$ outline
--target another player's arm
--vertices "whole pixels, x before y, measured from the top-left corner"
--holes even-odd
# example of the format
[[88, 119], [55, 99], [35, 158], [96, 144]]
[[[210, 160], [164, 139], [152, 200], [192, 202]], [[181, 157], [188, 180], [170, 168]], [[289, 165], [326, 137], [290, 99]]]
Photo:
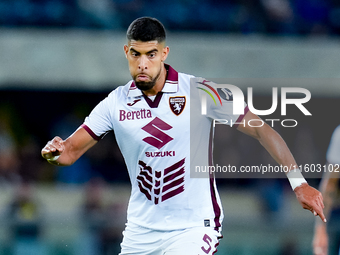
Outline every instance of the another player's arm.
[[[248, 125], [239, 125], [237, 129], [242, 132], [253, 137], [258, 140], [261, 144], [270, 154], [277, 163], [283, 166], [287, 166], [289, 170], [293, 166], [297, 166], [296, 162], [288, 147], [285, 142], [279, 134], [268, 125], [269, 124], [264, 123], [264, 125], [260, 127], [252, 127]], [[311, 211], [315, 216], [319, 215], [322, 220], [325, 221], [325, 217], [323, 213], [323, 201], [321, 193], [306, 183], [304, 183], [294, 189], [297, 198], [302, 207]], [[260, 119], [258, 116], [248, 111], [243, 120], [247, 123], [252, 119]]]
[[[59, 137], [55, 137], [45, 145], [45, 147], [41, 150], [41, 154], [43, 158], [47, 159], [49, 163], [60, 166], [67, 166], [71, 165], [79, 158], [89, 149], [98, 142], [83, 128], [79, 128], [69, 137], [65, 141]], [[55, 156], [59, 156], [56, 160]]]
[[[324, 174], [320, 184], [320, 192], [322, 193], [324, 200], [324, 206], [325, 204], [324, 211], [325, 217], [329, 218], [333, 205], [334, 201], [338, 188], [339, 177], [339, 172], [332, 172], [328, 171], [324, 173]], [[313, 251], [315, 255], [328, 255], [328, 238], [327, 227], [325, 223], [318, 219], [316, 219], [315, 224], [314, 236], [313, 241]]]
[[[320, 191], [323, 195], [324, 201], [324, 215], [329, 216], [331, 212], [338, 188], [338, 184], [340, 175], [339, 172], [335, 171], [328, 171], [324, 173], [324, 174], [320, 184]], [[320, 224], [324, 225], [323, 223], [317, 220], [315, 224]]]

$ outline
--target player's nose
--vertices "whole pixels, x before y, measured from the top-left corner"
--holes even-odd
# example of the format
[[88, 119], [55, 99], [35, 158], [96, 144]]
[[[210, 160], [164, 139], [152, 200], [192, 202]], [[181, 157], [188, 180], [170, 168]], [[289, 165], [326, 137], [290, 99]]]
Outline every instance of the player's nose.
[[147, 64], [148, 60], [146, 56], [142, 55], [139, 60], [139, 63], [138, 68], [141, 70], [148, 69], [148, 68]]

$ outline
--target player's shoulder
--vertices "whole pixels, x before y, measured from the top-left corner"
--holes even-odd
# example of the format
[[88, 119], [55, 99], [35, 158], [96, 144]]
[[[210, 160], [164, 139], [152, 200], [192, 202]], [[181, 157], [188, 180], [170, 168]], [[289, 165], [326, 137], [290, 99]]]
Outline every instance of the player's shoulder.
[[128, 93], [130, 88], [133, 81], [131, 79], [130, 81], [125, 84], [126, 85], [121, 85], [117, 87], [109, 93], [108, 98], [114, 98], [112, 97], [118, 98], [116, 97], [126, 96]]
[[178, 75], [178, 81], [181, 87], [183, 87], [184, 86], [189, 88], [190, 87], [195, 86], [195, 84], [199, 81], [203, 80], [203, 79], [194, 75], [181, 72], [179, 72]]
[[187, 77], [186, 78], [190, 80], [190, 85], [191, 87], [200, 88], [205, 88], [213, 90], [217, 90], [216, 83], [212, 81], [202, 77], [191, 75], [187, 75]]
[[215, 82], [212, 81], [208, 79], [202, 77], [184, 73], [179, 73], [179, 81], [183, 87], [183, 83], [184, 83], [191, 89], [197, 88], [197, 94], [200, 89], [204, 91], [207, 91], [207, 93], [210, 93], [210, 89], [214, 94], [220, 93], [219, 94], [221, 93], [217, 87]]
[[191, 81], [191, 83], [202, 83], [206, 82], [212, 84], [213, 84], [215, 83], [207, 79], [200, 76], [193, 75], [191, 74], [183, 73], [179, 72], [179, 81], [180, 79], [187, 80]]
[[181, 80], [184, 81], [188, 81], [188, 80], [196, 78], [194, 75], [189, 74], [182, 72], [178, 72], [178, 80], [181, 81]]

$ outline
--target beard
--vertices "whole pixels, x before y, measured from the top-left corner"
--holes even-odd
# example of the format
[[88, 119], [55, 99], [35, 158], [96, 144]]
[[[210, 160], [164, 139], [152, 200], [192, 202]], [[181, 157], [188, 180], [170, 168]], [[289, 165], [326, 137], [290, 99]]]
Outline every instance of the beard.
[[142, 91], [146, 91], [152, 89], [154, 86], [156, 82], [155, 80], [149, 81], [148, 82], [144, 81], [137, 81], [135, 80], [136, 87]]
[[142, 91], [146, 91], [151, 89], [155, 86], [156, 82], [158, 79], [160, 75], [161, 71], [159, 71], [159, 72], [154, 78], [150, 77], [150, 81], [137, 81], [137, 75], [133, 77], [133, 79], [135, 83], [136, 87]]

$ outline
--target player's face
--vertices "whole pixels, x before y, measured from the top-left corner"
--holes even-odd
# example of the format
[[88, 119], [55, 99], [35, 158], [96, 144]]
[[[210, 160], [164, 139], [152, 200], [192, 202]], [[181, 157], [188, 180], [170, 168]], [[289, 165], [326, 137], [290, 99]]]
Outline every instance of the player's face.
[[164, 46], [164, 43], [158, 43], [158, 41], [151, 41], [145, 42], [132, 40], [127, 43], [129, 44], [124, 46], [124, 50], [127, 58], [131, 75], [136, 85], [139, 89], [144, 91], [152, 89], [155, 85], [159, 79], [163, 66], [163, 62], [166, 58], [169, 52], [169, 48]]

